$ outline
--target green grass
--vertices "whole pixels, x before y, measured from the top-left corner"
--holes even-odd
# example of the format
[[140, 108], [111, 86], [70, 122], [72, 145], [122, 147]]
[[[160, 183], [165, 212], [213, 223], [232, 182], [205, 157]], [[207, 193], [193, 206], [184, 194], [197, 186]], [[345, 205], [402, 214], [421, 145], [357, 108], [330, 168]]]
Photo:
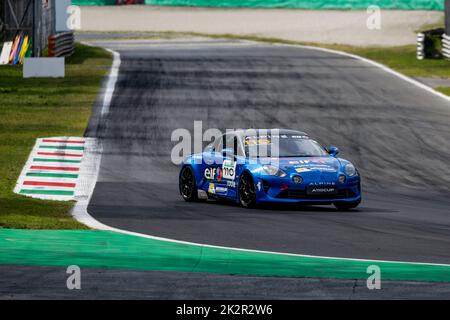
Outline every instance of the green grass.
[[439, 87], [435, 88], [435, 90], [444, 94], [450, 96], [450, 87]]
[[450, 78], [450, 61], [443, 59], [432, 59], [418, 60], [416, 57], [416, 47], [412, 45], [410, 46], [405, 46], [389, 48], [358, 48], [346, 46], [333, 45], [327, 47], [334, 49], [343, 51], [361, 56], [375, 61], [385, 65], [405, 75], [413, 77], [433, 77]]
[[87, 229], [74, 220], [68, 213], [74, 202], [60, 202], [37, 200], [14, 194], [13, 189], [37, 137], [64, 136], [82, 136], [87, 125], [91, 110], [91, 106], [99, 91], [102, 78], [106, 75], [112, 60], [111, 55], [102, 49], [77, 45], [75, 54], [66, 60], [66, 77], [62, 79], [23, 79], [21, 66], [0, 66], [0, 228], [39, 229]]

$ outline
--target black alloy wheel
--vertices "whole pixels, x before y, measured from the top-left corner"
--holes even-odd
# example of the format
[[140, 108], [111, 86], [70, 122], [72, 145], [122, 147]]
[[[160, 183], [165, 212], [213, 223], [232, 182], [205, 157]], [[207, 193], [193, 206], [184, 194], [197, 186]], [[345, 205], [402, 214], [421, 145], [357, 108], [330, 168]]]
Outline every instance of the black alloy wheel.
[[195, 201], [198, 199], [195, 177], [192, 168], [187, 166], [183, 168], [181, 174], [180, 172], [179, 185], [180, 193], [185, 201], [190, 202]]
[[241, 205], [246, 208], [250, 208], [255, 207], [256, 203], [256, 193], [255, 188], [252, 177], [247, 173], [245, 173], [241, 176], [239, 184], [239, 200]]

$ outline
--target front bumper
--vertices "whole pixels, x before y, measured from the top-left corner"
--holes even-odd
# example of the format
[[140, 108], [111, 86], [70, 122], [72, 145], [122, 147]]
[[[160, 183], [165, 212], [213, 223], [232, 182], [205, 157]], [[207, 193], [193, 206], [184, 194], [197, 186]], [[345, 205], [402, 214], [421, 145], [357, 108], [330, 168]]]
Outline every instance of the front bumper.
[[294, 184], [289, 181], [289, 179], [270, 180], [258, 178], [256, 183], [257, 203], [265, 203], [269, 202], [274, 203], [294, 203], [317, 204], [331, 204], [335, 202], [357, 202], [361, 201], [361, 186], [359, 177], [354, 177], [343, 183], [334, 182], [333, 186], [338, 190], [335, 194], [321, 194], [311, 195], [307, 193], [307, 190], [309, 183], [299, 184]]

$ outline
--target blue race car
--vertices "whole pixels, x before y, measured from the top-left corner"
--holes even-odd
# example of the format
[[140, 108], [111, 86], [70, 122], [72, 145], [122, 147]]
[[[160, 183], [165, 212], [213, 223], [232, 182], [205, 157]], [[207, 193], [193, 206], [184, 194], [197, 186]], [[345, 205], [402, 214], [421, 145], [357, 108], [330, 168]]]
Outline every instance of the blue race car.
[[346, 160], [337, 157], [339, 150], [335, 147], [325, 148], [315, 141], [309, 138], [307, 134], [299, 131], [275, 129], [270, 130], [260, 129], [230, 131], [206, 147], [203, 153], [191, 155], [184, 160], [179, 174], [179, 189], [182, 196], [186, 201], [194, 201], [210, 199], [228, 199], [248, 208], [265, 203], [281, 203], [332, 204], [340, 210], [356, 208], [361, 203], [361, 181], [359, 173], [353, 164]]

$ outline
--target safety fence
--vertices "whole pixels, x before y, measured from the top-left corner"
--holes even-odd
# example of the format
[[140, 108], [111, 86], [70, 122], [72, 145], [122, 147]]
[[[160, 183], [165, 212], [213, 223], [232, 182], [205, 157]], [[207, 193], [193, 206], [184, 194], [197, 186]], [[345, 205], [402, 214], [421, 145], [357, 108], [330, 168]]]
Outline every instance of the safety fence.
[[0, 65], [10, 64], [13, 65], [22, 64], [25, 57], [41, 57], [48, 48], [48, 55], [52, 57], [61, 57], [73, 54], [75, 46], [75, 42], [74, 35], [67, 25], [67, 8], [71, 5], [70, 0], [0, 0], [2, 10], [0, 17], [0, 27], [2, 27], [3, 45], [1, 49], [0, 61]]
[[55, 0], [0, 0], [2, 10], [0, 20], [3, 41], [9, 41], [13, 42], [13, 46], [22, 46], [27, 38], [29, 46], [33, 56], [40, 56], [46, 47], [48, 36], [55, 33]]
[[[161, 6], [181, 6], [204, 7], [235, 7], [258, 8], [288, 8], [311, 9], [367, 9], [369, 6], [376, 5], [383, 9], [421, 10], [444, 10], [444, 0], [145, 0], [145, 4]], [[117, 0], [73, 0], [73, 4], [78, 5], [112, 5], [117, 4]]]
[[4, 31], [5, 26], [4, 22], [5, 14], [4, 2], [2, 1], [0, 1], [0, 42], [6, 41], [5, 40], [5, 38]]

